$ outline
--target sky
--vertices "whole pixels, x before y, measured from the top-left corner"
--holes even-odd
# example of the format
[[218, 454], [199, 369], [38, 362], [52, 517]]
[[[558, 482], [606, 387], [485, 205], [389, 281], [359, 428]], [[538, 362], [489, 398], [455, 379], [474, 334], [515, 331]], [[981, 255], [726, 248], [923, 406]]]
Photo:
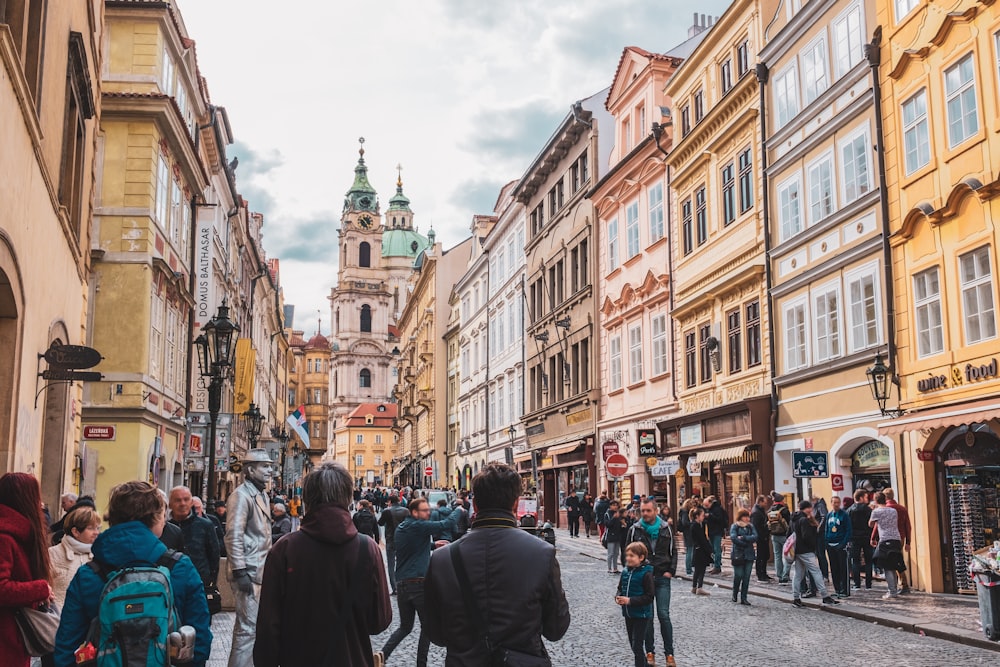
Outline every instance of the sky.
[[623, 49], [630, 45], [663, 52], [684, 41], [695, 11], [718, 17], [730, 0], [335, 0], [177, 0], [214, 105], [226, 107], [235, 139], [227, 157], [238, 156], [237, 185], [252, 210], [264, 213], [264, 247], [268, 257], [279, 257], [285, 302], [296, 305], [294, 327], [313, 334], [321, 317], [323, 333], [329, 333], [329, 294], [337, 276], [337, 232], [344, 196], [353, 181], [360, 136], [365, 138], [365, 161], [384, 210], [395, 191], [396, 165], [402, 165], [402, 180], [421, 234], [432, 226], [447, 250], [468, 236], [473, 214], [491, 214], [501, 186], [521, 176], [574, 103], [610, 85]]

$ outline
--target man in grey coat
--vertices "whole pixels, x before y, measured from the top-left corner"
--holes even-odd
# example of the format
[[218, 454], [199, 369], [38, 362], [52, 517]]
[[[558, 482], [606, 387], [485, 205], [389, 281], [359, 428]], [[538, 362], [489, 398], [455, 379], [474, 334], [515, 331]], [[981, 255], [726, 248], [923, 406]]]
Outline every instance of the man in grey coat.
[[249, 449], [242, 463], [245, 481], [227, 499], [227, 519], [225, 540], [236, 613], [228, 667], [253, 667], [253, 651], [256, 635], [256, 624], [260, 589], [266, 556], [272, 543], [270, 511], [264, 490], [273, 473], [272, 462], [266, 449]]

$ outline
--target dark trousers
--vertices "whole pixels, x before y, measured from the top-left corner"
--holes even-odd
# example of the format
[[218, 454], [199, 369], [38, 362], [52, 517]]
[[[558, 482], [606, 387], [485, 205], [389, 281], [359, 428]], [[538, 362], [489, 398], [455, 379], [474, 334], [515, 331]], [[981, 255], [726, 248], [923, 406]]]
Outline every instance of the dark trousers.
[[[664, 654], [668, 656], [673, 655], [674, 651], [673, 642], [673, 628], [670, 616], [670, 608], [672, 585], [672, 578], [661, 576], [655, 578], [655, 614], [658, 620], [664, 645]], [[655, 625], [651, 617], [645, 631], [645, 644], [647, 653], [655, 653], [654, 640], [655, 642], [654, 631]]]
[[767, 570], [767, 565], [770, 555], [770, 541], [769, 535], [764, 538], [757, 541], [756, 562], [756, 575], [759, 581], [766, 581], [769, 577]]
[[394, 545], [390, 543], [387, 543], [386, 548], [386, 554], [388, 575], [391, 591], [396, 593], [396, 582], [395, 573], [396, 555]]
[[386, 661], [402, 640], [412, 632], [415, 616], [419, 616], [421, 620], [421, 627], [418, 639], [417, 667], [426, 667], [430, 640], [423, 631], [424, 599], [424, 585], [423, 580], [405, 580], [397, 583], [397, 598], [400, 617], [400, 625], [387, 641], [382, 650]]
[[742, 601], [747, 601], [748, 590], [750, 581], [751, 573], [753, 569], [753, 563], [749, 561], [745, 561], [739, 564], [733, 563], [734, 574], [733, 581], [732, 598], [735, 602], [737, 598], [737, 592], [740, 593]]
[[849, 595], [848, 558], [848, 553], [845, 545], [843, 548], [838, 548], [827, 546], [827, 551], [833, 588], [836, 593], [843, 595]]
[[818, 533], [817, 540], [817, 547], [816, 552], [818, 563], [824, 579], [828, 579], [830, 575], [829, 566], [826, 554], [827, 549], [826, 546], [825, 536], [822, 530]]
[[580, 529], [580, 515], [576, 514], [568, 513], [567, 517], [570, 536], [574, 536], [578, 537]]
[[647, 663], [644, 648], [644, 639], [647, 633], [647, 629], [651, 627], [652, 618], [632, 618], [626, 617], [625, 620], [627, 633], [631, 649], [634, 656], [634, 663], [635, 667], [646, 667]]
[[704, 578], [707, 566], [707, 564], [699, 564], [696, 558], [694, 566], [694, 570], [692, 582], [692, 588], [695, 589], [702, 588], [704, 584]]
[[855, 539], [850, 544], [850, 565], [851, 575], [853, 579], [854, 585], [860, 588], [861, 584], [861, 575], [863, 571], [865, 575], [866, 588], [871, 588], [873, 569], [873, 559], [874, 549], [868, 542], [863, 539]]

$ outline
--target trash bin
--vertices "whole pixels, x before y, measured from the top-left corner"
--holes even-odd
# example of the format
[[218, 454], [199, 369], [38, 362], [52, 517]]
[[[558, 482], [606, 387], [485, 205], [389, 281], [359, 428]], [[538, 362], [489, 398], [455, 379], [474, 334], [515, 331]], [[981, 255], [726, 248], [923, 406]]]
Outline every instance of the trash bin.
[[983, 630], [986, 637], [994, 641], [1000, 641], [1000, 575], [989, 572], [975, 572], [979, 605]]

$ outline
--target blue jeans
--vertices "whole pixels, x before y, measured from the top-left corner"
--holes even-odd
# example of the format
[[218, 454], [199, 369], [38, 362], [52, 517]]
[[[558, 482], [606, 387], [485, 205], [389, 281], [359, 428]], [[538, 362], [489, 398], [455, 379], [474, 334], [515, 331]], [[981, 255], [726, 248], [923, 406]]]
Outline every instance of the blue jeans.
[[[673, 628], [670, 616], [670, 604], [672, 579], [661, 575], [655, 578], [655, 614], [658, 620], [664, 645], [664, 654], [668, 656], [674, 655]], [[646, 653], [655, 653], [654, 640], [654, 625], [651, 618], [645, 633]]]
[[684, 534], [685, 554], [685, 566], [687, 575], [691, 575], [693, 572], [694, 545], [686, 530]]
[[747, 601], [749, 583], [754, 566], [754, 561], [746, 561], [740, 564], [733, 563], [734, 572], [733, 581], [732, 597], [734, 601], [737, 599], [737, 593], [740, 593], [742, 601]]
[[618, 571], [621, 545], [617, 540], [613, 541], [609, 540], [607, 546], [607, 561], [608, 571]]
[[714, 568], [721, 570], [722, 566], [722, 545], [723, 535], [718, 535], [710, 537], [710, 538], [713, 549], [714, 557]]
[[826, 598], [828, 594], [819, 565], [816, 553], [802, 553], [796, 555], [792, 568], [793, 578], [792, 589], [793, 599], [799, 599], [801, 595], [801, 587], [807, 572], [812, 579], [816, 587], [818, 597], [822, 598]]
[[782, 552], [787, 536], [771, 535], [772, 550], [774, 557], [775, 569], [776, 575], [779, 580], [787, 580], [789, 577], [789, 566], [784, 561]]

